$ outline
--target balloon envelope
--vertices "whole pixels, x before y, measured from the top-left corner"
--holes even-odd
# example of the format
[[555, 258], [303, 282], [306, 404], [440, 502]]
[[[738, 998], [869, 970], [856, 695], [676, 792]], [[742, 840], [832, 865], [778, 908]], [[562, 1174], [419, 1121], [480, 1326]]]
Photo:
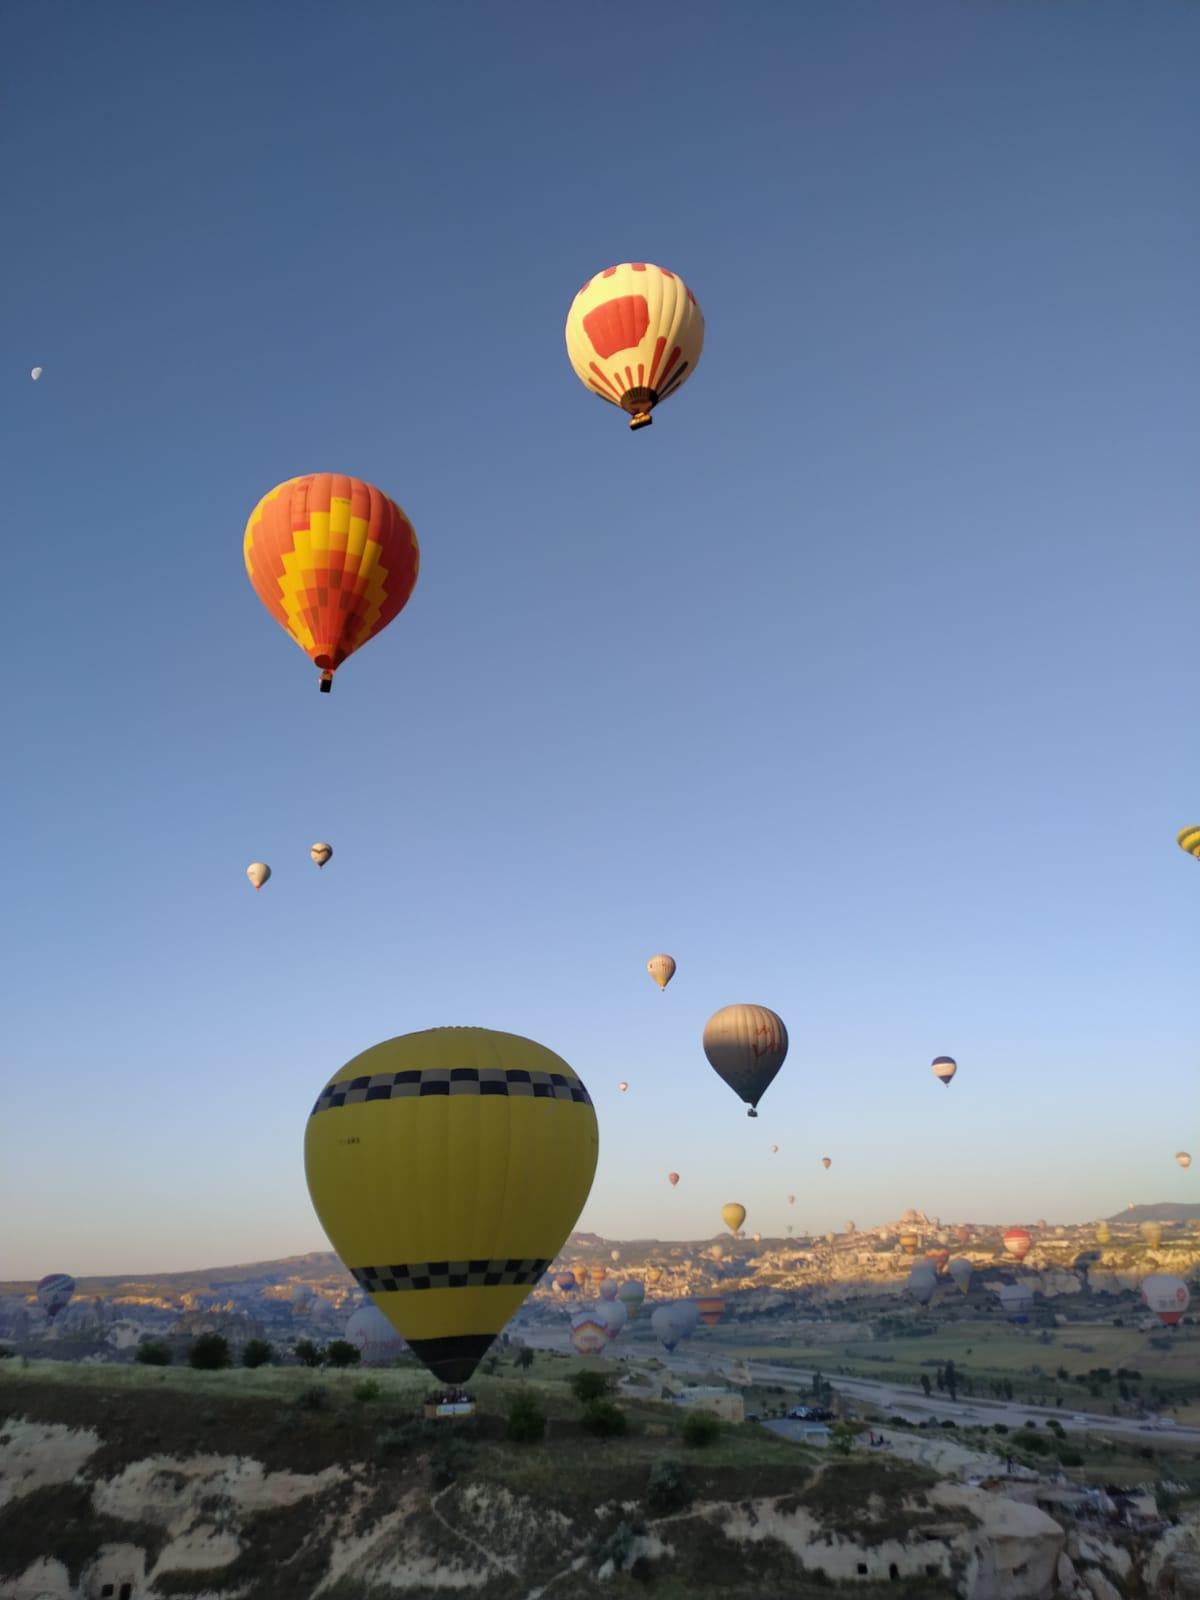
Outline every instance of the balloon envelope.
[[1200, 860], [1200, 827], [1186, 827], [1179, 832], [1176, 839], [1179, 845], [1185, 852]]
[[310, 857], [320, 869], [331, 859], [333, 852], [331, 846], [325, 842], [318, 842], [313, 844], [310, 850]]
[[708, 1296], [698, 1298], [696, 1305], [700, 1320], [707, 1326], [715, 1326], [721, 1321], [725, 1313], [726, 1303], [724, 1298], [720, 1296]]
[[393, 620], [407, 603], [417, 580], [420, 556], [415, 531], [402, 509], [377, 488], [349, 475], [320, 473], [289, 479], [265, 495], [250, 515], [244, 538], [244, 558], [248, 576], [263, 606], [322, 671], [322, 688], [329, 688], [334, 670]]
[[1146, 1221], [1139, 1226], [1139, 1233], [1149, 1248], [1156, 1249], [1161, 1244], [1163, 1233], [1162, 1225], [1154, 1221]]
[[1001, 1307], [1013, 1322], [1022, 1323], [1028, 1320], [1028, 1315], [1033, 1305], [1033, 1291], [1024, 1284], [1005, 1284], [1000, 1287], [999, 1296]]
[[957, 1071], [957, 1064], [953, 1057], [939, 1056], [932, 1060], [931, 1069], [937, 1079], [947, 1087]]
[[1026, 1229], [1017, 1227], [1007, 1229], [1003, 1236], [1003, 1246], [1006, 1252], [1019, 1261], [1023, 1260], [1028, 1254], [1032, 1246], [1032, 1237]]
[[618, 1291], [617, 1299], [625, 1306], [631, 1320], [637, 1317], [638, 1310], [645, 1300], [645, 1292], [643, 1284], [636, 1280], [628, 1280], [623, 1283]]
[[1186, 1170], [1192, 1163], [1192, 1159], [1190, 1153], [1183, 1151], [1178, 1151], [1175, 1156], [1176, 1163], [1182, 1168]]
[[680, 1176], [678, 1172], [670, 1172], [668, 1175], [668, 1181], [672, 1187], [677, 1186], [680, 1180]]
[[821, 1161], [822, 1167], [827, 1170], [831, 1167], [831, 1158], [827, 1157], [823, 1157]]
[[405, 1343], [386, 1316], [373, 1304], [367, 1304], [354, 1312], [347, 1323], [344, 1338], [359, 1349], [363, 1366], [380, 1366], [389, 1364], [406, 1353]]
[[947, 1268], [948, 1274], [962, 1294], [966, 1294], [970, 1290], [974, 1271], [971, 1260], [959, 1257], [950, 1260]]
[[664, 954], [659, 954], [651, 957], [647, 964], [647, 971], [661, 990], [665, 990], [676, 970], [676, 963], [670, 955]]
[[76, 1280], [67, 1273], [53, 1273], [44, 1277], [38, 1282], [35, 1292], [39, 1304], [51, 1320], [68, 1305], [76, 1287]]
[[650, 424], [652, 409], [679, 388], [695, 370], [704, 342], [704, 321], [693, 294], [677, 275], [647, 262], [611, 266], [587, 282], [577, 294], [568, 313], [565, 333], [568, 355], [580, 381], [599, 397], [629, 412], [634, 429]]
[[609, 1341], [607, 1322], [599, 1314], [600, 1308], [598, 1303], [572, 1314], [570, 1338], [574, 1349], [581, 1355], [595, 1355], [603, 1351]]
[[652, 1330], [663, 1346], [668, 1352], [672, 1352], [685, 1336], [684, 1327], [674, 1315], [676, 1308], [670, 1305], [655, 1307], [650, 1320]]
[[271, 876], [271, 869], [267, 864], [260, 862], [253, 862], [246, 869], [247, 878], [257, 892]]
[[721, 1215], [724, 1222], [731, 1232], [736, 1234], [744, 1222], [746, 1215], [746, 1210], [744, 1206], [738, 1203], [728, 1203], [722, 1207]]
[[318, 1097], [305, 1130], [305, 1164], [309, 1190], [320, 1222], [342, 1261], [423, 1363], [444, 1382], [466, 1382], [491, 1343], [558, 1255], [588, 1196], [598, 1154], [596, 1117], [585, 1087], [567, 1063], [543, 1046], [520, 1036], [478, 1028], [441, 1028], [391, 1039], [368, 1050], [341, 1068]]
[[1182, 1278], [1171, 1274], [1154, 1274], [1147, 1277], [1141, 1285], [1142, 1296], [1148, 1308], [1157, 1315], [1162, 1325], [1173, 1326], [1179, 1323], [1190, 1302], [1189, 1289]]
[[916, 1264], [911, 1270], [907, 1285], [907, 1292], [921, 1305], [928, 1304], [936, 1292], [938, 1286], [937, 1273], [930, 1264], [923, 1262]]
[[617, 1281], [612, 1278], [608, 1278], [599, 1286], [599, 1298], [606, 1303], [616, 1299], [619, 1291]]
[[40, 366], [34, 366], [31, 370], [30, 376], [33, 381], [38, 381], [42, 375], [44, 369]]
[[704, 1029], [703, 1048], [712, 1068], [757, 1115], [757, 1104], [780, 1069], [787, 1055], [788, 1035], [781, 1018], [768, 1008], [749, 1004], [725, 1006], [711, 1016]]

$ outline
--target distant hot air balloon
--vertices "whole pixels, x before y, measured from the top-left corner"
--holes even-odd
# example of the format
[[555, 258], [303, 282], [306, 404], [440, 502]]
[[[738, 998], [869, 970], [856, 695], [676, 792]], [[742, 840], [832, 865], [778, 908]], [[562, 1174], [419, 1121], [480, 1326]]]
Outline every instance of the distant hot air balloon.
[[1032, 1237], [1026, 1229], [1018, 1227], [1012, 1227], [1005, 1231], [1002, 1242], [1005, 1251], [1019, 1262], [1024, 1260], [1029, 1253], [1033, 1242]]
[[746, 1215], [746, 1210], [744, 1206], [738, 1203], [727, 1203], [722, 1207], [721, 1214], [727, 1228], [735, 1235], [744, 1222]]
[[685, 383], [697, 364], [703, 346], [704, 322], [694, 296], [680, 277], [652, 264], [639, 262], [617, 265], [588, 280], [573, 301], [567, 317], [566, 341], [569, 358], [582, 383], [602, 398], [630, 413], [632, 430], [651, 424], [653, 408]]
[[1141, 1286], [1142, 1296], [1148, 1308], [1157, 1315], [1162, 1325], [1173, 1326], [1179, 1323], [1190, 1302], [1190, 1294], [1187, 1285], [1180, 1277], [1169, 1274], [1153, 1274], [1144, 1279]]
[[703, 1048], [710, 1063], [717, 1073], [749, 1107], [748, 1116], [757, 1116], [757, 1104], [785, 1061], [788, 1048], [787, 1031], [781, 1019], [775, 1012], [758, 1005], [738, 1004], [724, 1007], [710, 1018], [704, 1029]]
[[1183, 1169], [1188, 1169], [1192, 1163], [1191, 1155], [1185, 1151], [1178, 1151], [1174, 1158], [1177, 1164]]
[[645, 1292], [643, 1284], [639, 1281], [631, 1279], [625, 1281], [620, 1287], [617, 1298], [625, 1307], [631, 1320], [636, 1319], [637, 1314], [645, 1299]]
[[770, 1147], [770, 1153], [774, 1154], [779, 1152], [779, 1148], [778, 1144], [772, 1144]]
[[645, 1273], [645, 1281], [651, 1284], [655, 1284], [661, 1280], [663, 1276], [663, 1270], [657, 1266], [650, 1266]]
[[328, 843], [319, 842], [313, 844], [310, 850], [310, 857], [320, 869], [331, 859], [333, 853], [332, 848]]
[[587, 1356], [599, 1354], [605, 1349], [609, 1341], [608, 1323], [601, 1315], [599, 1303], [593, 1303], [572, 1314], [570, 1325], [570, 1337], [572, 1345], [578, 1354]]
[[677, 1345], [685, 1337], [683, 1324], [676, 1314], [676, 1307], [672, 1305], [658, 1306], [652, 1313], [650, 1321], [653, 1332], [668, 1353], [673, 1352]]
[[557, 1276], [554, 1281], [555, 1288], [565, 1294], [574, 1292], [578, 1286], [577, 1281], [573, 1272], [567, 1271]]
[[38, 381], [42, 375], [44, 369], [40, 366], [36, 366], [31, 369], [30, 377], [34, 382]]
[[925, 1258], [939, 1275], [946, 1272], [950, 1258], [949, 1252], [943, 1248], [926, 1252]]
[[998, 1296], [1002, 1308], [1009, 1319], [1018, 1324], [1026, 1323], [1034, 1302], [1033, 1291], [1024, 1283], [1007, 1283], [1001, 1285]]
[[253, 862], [246, 868], [246, 875], [254, 889], [258, 892], [271, 876], [271, 869], [267, 864], [260, 862]]
[[346, 1324], [344, 1339], [359, 1350], [362, 1364], [368, 1366], [385, 1366], [406, 1355], [406, 1345], [389, 1320], [376, 1305], [369, 1303], [354, 1311]]
[[596, 1266], [589, 1269], [589, 1277], [592, 1282], [597, 1284], [602, 1282], [608, 1277], [608, 1269], [603, 1266]]
[[1200, 860], [1200, 827], [1186, 827], [1177, 834], [1178, 844], [1184, 851]]
[[606, 1325], [608, 1338], [610, 1342], [616, 1339], [629, 1320], [629, 1313], [626, 1306], [618, 1299], [600, 1303], [596, 1308], [596, 1314]]
[[51, 1320], [68, 1305], [76, 1287], [76, 1280], [67, 1273], [54, 1273], [43, 1277], [36, 1286], [35, 1292], [39, 1305]]
[[342, 1261], [423, 1363], [443, 1382], [462, 1384], [563, 1247], [590, 1190], [598, 1152], [597, 1120], [585, 1087], [565, 1061], [544, 1047], [520, 1036], [478, 1028], [441, 1028], [395, 1038], [370, 1048], [343, 1067], [320, 1094], [307, 1124], [304, 1167], [318, 1218]]
[[629, 1085], [628, 1081], [623, 1080], [618, 1083], [618, 1088], [621, 1093], [625, 1093], [629, 1090]]
[[713, 1260], [719, 1262], [724, 1259], [725, 1252], [723, 1247], [720, 1243], [716, 1243], [710, 1249], [709, 1254]]
[[931, 1067], [932, 1072], [944, 1086], [949, 1086], [957, 1071], [957, 1064], [953, 1057], [945, 1056], [939, 1056], [934, 1058]]
[[610, 1257], [613, 1262], [619, 1262], [621, 1258], [621, 1253], [619, 1249], [613, 1249], [610, 1253]]
[[605, 1302], [617, 1299], [618, 1293], [618, 1284], [614, 1278], [608, 1278], [599, 1285], [599, 1298]]
[[932, 1265], [926, 1262], [919, 1262], [911, 1269], [906, 1288], [906, 1292], [922, 1306], [929, 1304], [937, 1290], [938, 1284], [937, 1275]]
[[970, 1291], [973, 1274], [973, 1266], [969, 1259], [959, 1257], [950, 1260], [948, 1266], [947, 1273], [961, 1293], [966, 1294]]
[[787, 1198], [789, 1205], [794, 1205], [796, 1198], [795, 1194], [789, 1194]]
[[920, 1243], [919, 1236], [913, 1232], [904, 1232], [899, 1237], [899, 1243], [902, 1251], [909, 1255], [915, 1255]]
[[676, 963], [670, 955], [664, 954], [658, 954], [651, 957], [647, 964], [647, 971], [659, 987], [664, 991], [674, 975], [676, 970]]
[[1160, 1246], [1163, 1235], [1163, 1229], [1161, 1223], [1154, 1221], [1147, 1221], [1140, 1224], [1139, 1231], [1141, 1236], [1149, 1248], [1156, 1249]]
[[419, 547], [411, 523], [398, 505], [375, 487], [348, 475], [320, 473], [291, 478], [270, 491], [251, 512], [244, 539], [244, 561], [254, 589], [267, 610], [321, 669], [320, 689], [329, 691], [336, 668], [398, 615], [410, 597], [419, 573]]
[[676, 1302], [673, 1309], [674, 1315], [683, 1330], [683, 1336], [686, 1340], [692, 1336], [700, 1321], [700, 1313], [698, 1303], [689, 1299]]
[[821, 1160], [822, 1167], [827, 1170], [832, 1166], [831, 1158], [827, 1157], [823, 1157]]
[[788, 1224], [786, 1228], [786, 1231], [789, 1237], [794, 1233], [794, 1225]]
[[847, 1235], [852, 1236], [856, 1233], [856, 1223], [852, 1220], [847, 1220], [844, 1226], [844, 1230]]
[[668, 1175], [668, 1181], [672, 1187], [677, 1186], [680, 1180], [680, 1176], [678, 1172], [670, 1172]]
[[1102, 1245], [1109, 1245], [1112, 1241], [1112, 1234], [1109, 1225], [1105, 1222], [1099, 1222], [1096, 1228], [1096, 1238], [1098, 1243]]
[[726, 1306], [725, 1298], [719, 1296], [699, 1297], [696, 1303], [700, 1319], [706, 1326], [715, 1326], [722, 1320]]

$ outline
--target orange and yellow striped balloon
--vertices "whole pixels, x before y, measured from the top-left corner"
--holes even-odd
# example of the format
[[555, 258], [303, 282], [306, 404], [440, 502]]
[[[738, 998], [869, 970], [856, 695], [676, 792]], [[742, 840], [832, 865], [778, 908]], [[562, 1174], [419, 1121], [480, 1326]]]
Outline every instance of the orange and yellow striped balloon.
[[329, 691], [334, 671], [354, 652], [392, 621], [408, 601], [418, 577], [420, 554], [414, 529], [402, 509], [379, 489], [348, 475], [322, 473], [293, 478], [276, 487], [259, 502], [248, 521], [244, 542], [244, 557], [250, 580], [264, 606], [321, 670], [321, 691]]
[[1200, 859], [1200, 827], [1193, 826], [1185, 828], [1178, 833], [1177, 840], [1180, 847], [1195, 858]]

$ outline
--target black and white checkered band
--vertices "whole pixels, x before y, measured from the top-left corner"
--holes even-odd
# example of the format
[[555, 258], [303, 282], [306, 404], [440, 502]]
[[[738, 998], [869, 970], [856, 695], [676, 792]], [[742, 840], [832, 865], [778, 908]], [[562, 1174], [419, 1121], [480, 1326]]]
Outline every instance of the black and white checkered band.
[[445, 1288], [525, 1285], [535, 1283], [549, 1267], [549, 1259], [516, 1258], [493, 1260], [479, 1259], [382, 1266], [354, 1267], [350, 1269], [358, 1284], [369, 1293]]
[[480, 1096], [497, 1095], [559, 1100], [592, 1105], [587, 1090], [579, 1079], [552, 1072], [516, 1069], [462, 1067], [458, 1068], [411, 1069], [338, 1080], [327, 1085], [316, 1102], [312, 1114], [362, 1102], [432, 1096]]

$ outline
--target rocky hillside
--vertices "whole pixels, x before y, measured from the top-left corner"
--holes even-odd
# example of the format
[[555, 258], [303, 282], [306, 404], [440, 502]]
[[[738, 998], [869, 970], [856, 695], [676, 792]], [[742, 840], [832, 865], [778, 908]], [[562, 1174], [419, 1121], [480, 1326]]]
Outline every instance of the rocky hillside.
[[[184, 1594], [198, 1600], [376, 1600], [441, 1596], [452, 1590], [491, 1600], [634, 1595], [816, 1600], [852, 1594], [863, 1600], [999, 1600], [1059, 1596], [1087, 1600], [1149, 1595], [1131, 1551], [1080, 1533], [1030, 1504], [882, 1455], [828, 1456], [749, 1425], [729, 1429], [705, 1448], [689, 1448], [680, 1437], [679, 1412], [663, 1404], [621, 1401], [629, 1432], [617, 1438], [588, 1433], [565, 1383], [540, 1381], [530, 1389], [550, 1420], [544, 1439], [520, 1445], [505, 1438], [505, 1416], [518, 1381], [482, 1380], [478, 1417], [439, 1425], [419, 1418], [424, 1380], [412, 1373], [310, 1375], [292, 1370], [217, 1373], [33, 1366], [0, 1374], [0, 1600], [151, 1600]], [[1174, 1585], [1195, 1551], [1179, 1526], [1155, 1569], [1156, 1593], [1198, 1594]]]

